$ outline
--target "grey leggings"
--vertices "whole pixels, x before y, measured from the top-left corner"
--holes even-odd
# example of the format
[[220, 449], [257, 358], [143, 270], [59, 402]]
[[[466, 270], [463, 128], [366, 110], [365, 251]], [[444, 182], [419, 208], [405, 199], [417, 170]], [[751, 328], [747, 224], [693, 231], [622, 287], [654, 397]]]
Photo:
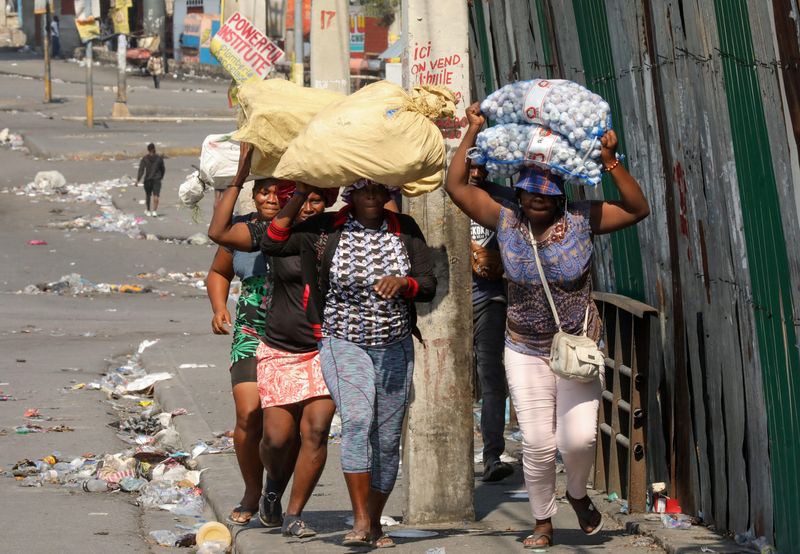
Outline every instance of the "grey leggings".
[[388, 495], [393, 489], [399, 469], [400, 442], [402, 425], [406, 410], [414, 363], [413, 339], [409, 336], [401, 341], [385, 346], [361, 346], [343, 339], [323, 338], [320, 344], [320, 358], [324, 379], [340, 414], [342, 421], [341, 461], [343, 473], [371, 473], [371, 488]]

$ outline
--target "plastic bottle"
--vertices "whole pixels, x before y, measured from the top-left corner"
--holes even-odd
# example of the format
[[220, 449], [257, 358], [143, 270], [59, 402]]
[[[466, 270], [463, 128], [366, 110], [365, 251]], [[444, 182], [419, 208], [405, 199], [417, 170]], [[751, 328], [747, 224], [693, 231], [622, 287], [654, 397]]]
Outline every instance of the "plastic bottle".
[[41, 487], [41, 480], [39, 475], [32, 475], [26, 477], [20, 482], [20, 486], [27, 487]]
[[89, 479], [84, 481], [82, 485], [83, 490], [87, 492], [103, 492], [108, 491], [108, 483], [101, 479]]
[[227, 550], [228, 546], [226, 543], [217, 541], [207, 541], [200, 545], [197, 551], [197, 554], [224, 554]]
[[168, 530], [157, 530], [149, 532], [149, 535], [155, 542], [161, 546], [174, 546], [179, 537], [176, 533]]

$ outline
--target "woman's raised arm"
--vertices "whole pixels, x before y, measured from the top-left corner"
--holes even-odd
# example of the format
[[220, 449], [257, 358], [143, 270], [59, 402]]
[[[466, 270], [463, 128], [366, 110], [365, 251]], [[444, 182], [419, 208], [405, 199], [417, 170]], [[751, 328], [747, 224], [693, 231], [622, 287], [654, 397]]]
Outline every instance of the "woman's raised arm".
[[232, 183], [227, 187], [214, 211], [208, 231], [209, 238], [217, 244], [222, 246], [241, 251], [249, 251], [253, 249], [251, 234], [246, 224], [242, 223], [232, 224], [232, 216], [235, 205], [244, 183], [250, 172], [253, 147], [246, 143], [241, 143], [238, 169]]
[[601, 158], [606, 169], [611, 176], [619, 192], [621, 199], [617, 201], [610, 201], [594, 202], [590, 209], [590, 223], [593, 234], [604, 234], [623, 229], [637, 223], [648, 216], [650, 212], [649, 205], [637, 181], [616, 158], [617, 136], [613, 130], [607, 132], [601, 139]]
[[461, 143], [455, 153], [448, 169], [445, 188], [452, 201], [467, 215], [474, 221], [484, 227], [492, 230], [496, 229], [500, 213], [500, 205], [485, 191], [469, 184], [469, 163], [467, 159], [467, 151], [475, 145], [476, 136], [485, 122], [485, 117], [480, 113], [479, 104], [475, 103], [467, 108], [466, 113], [468, 121], [468, 127]]

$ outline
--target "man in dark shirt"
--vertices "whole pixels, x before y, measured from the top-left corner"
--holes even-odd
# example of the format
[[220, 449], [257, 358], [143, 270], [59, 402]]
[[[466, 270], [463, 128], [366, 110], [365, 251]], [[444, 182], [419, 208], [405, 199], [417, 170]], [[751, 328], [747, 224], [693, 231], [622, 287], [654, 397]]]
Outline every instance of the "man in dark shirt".
[[[499, 459], [505, 448], [504, 433], [507, 390], [505, 371], [503, 361], [506, 314], [506, 296], [503, 278], [503, 269], [497, 242], [496, 232], [471, 222], [471, 243], [473, 278], [473, 342], [477, 372], [481, 387], [482, 405], [480, 422], [483, 445], [484, 481], [500, 481], [513, 473], [513, 467]], [[485, 180], [486, 172], [482, 167], [472, 166], [470, 170], [470, 183], [485, 190], [498, 202], [513, 205], [516, 201], [515, 194], [512, 189]]]
[[[139, 167], [136, 185], [143, 181], [146, 195], [146, 216], [157, 217], [157, 212], [162, 179], [165, 173], [165, 168], [163, 158], [156, 153], [155, 145], [151, 143], [147, 145], [148, 154], [141, 159]], [[151, 212], [151, 196], [153, 208]]]

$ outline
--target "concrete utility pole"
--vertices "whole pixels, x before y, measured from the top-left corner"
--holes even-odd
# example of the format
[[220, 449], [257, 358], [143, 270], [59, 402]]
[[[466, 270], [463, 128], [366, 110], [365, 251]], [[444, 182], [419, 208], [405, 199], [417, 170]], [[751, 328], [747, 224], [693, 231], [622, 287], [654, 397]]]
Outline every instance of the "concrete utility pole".
[[311, 45], [310, 60], [311, 86], [315, 88], [322, 88], [334, 90], [346, 94], [350, 93], [349, 46], [349, 5], [347, 0], [312, 0], [311, 9], [311, 32], [310, 41]]
[[112, 108], [112, 117], [116, 118], [123, 117], [129, 117], [130, 115], [127, 105], [126, 70], [127, 35], [120, 33], [118, 37], [117, 59], [118, 63], [118, 75], [117, 96], [114, 104]]
[[[144, 33], [149, 36], [153, 36], [157, 35], [159, 38], [159, 49], [163, 54], [166, 50], [165, 37], [166, 9], [164, 0], [143, 0], [143, 6], [144, 10], [143, 21]], [[166, 57], [164, 63], [166, 71]]]
[[[450, 201], [442, 188], [432, 193], [408, 200], [409, 212], [419, 224], [436, 256], [438, 284], [437, 296], [431, 305], [421, 304], [419, 326], [426, 345], [416, 348], [414, 379], [404, 451], [404, 478], [408, 485], [407, 504], [403, 523], [414, 524], [474, 520], [473, 490], [474, 486], [472, 391], [472, 317], [469, 219]], [[403, 0], [403, 24], [406, 49], [403, 56], [403, 81], [407, 87], [435, 82], [449, 87], [457, 95], [459, 126], [469, 101], [468, 6], [464, 0]], [[446, 143], [450, 157], [460, 141], [460, 131], [442, 123], [449, 136]]]
[[51, 43], [50, 39], [51, 27], [51, 19], [50, 0], [45, 1], [45, 16], [44, 20], [45, 24], [45, 30], [43, 36], [44, 62], [44, 103], [50, 103], [52, 99], [51, 76]]
[[85, 57], [86, 69], [86, 119], [87, 127], [92, 128], [93, 124], [93, 78], [92, 71], [93, 61], [92, 40], [88, 40], [86, 44], [86, 53]]
[[292, 70], [293, 81], [300, 86], [304, 86], [304, 67], [303, 36], [303, 0], [294, 0], [294, 46], [295, 58]]
[[[85, 57], [86, 69], [86, 123], [88, 128], [93, 128], [93, 77], [92, 73], [93, 69], [93, 42], [91, 39], [86, 42], [86, 53]], [[85, 2], [85, 15], [88, 20], [93, 16], [92, 7], [92, 0]]]

